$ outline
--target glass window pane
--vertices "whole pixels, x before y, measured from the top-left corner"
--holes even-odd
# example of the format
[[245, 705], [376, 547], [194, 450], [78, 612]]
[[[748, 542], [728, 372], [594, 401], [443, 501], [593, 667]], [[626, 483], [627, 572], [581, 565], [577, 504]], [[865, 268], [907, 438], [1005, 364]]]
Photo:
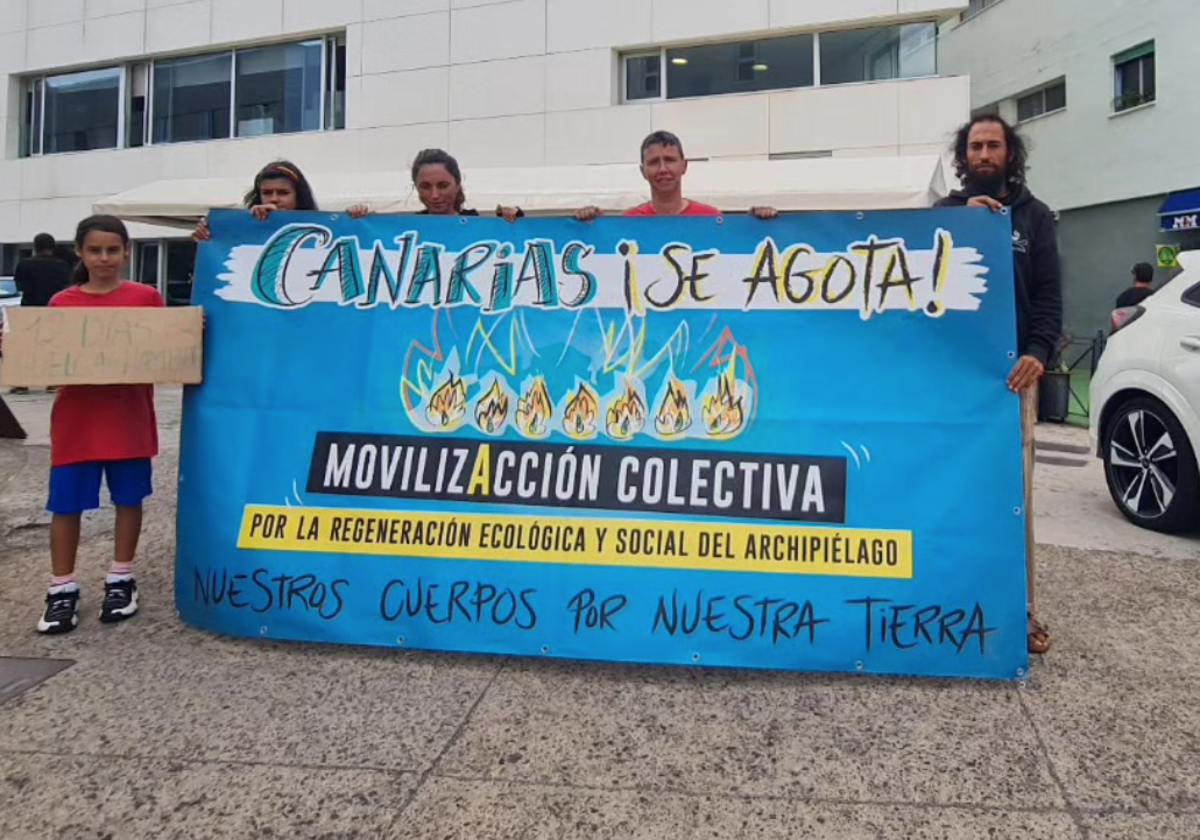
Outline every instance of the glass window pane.
[[1116, 71], [1116, 92], [1118, 96], [1134, 96], [1140, 92], [1140, 72], [1137, 60], [1117, 66]]
[[153, 142], [179, 142], [230, 137], [231, 53], [159, 61], [155, 63], [153, 77]]
[[321, 129], [322, 65], [323, 42], [319, 41], [306, 42], [243, 50], [236, 54], [236, 94], [237, 136], [257, 136]]
[[1045, 90], [1045, 108], [1046, 112], [1058, 110], [1065, 108], [1067, 104], [1066, 91], [1066, 87], [1065, 82], [1051, 86]]
[[25, 157], [41, 153], [41, 135], [42, 127], [41, 120], [42, 80], [39, 78], [26, 81], [23, 86], [23, 92], [21, 112], [21, 131], [19, 151], [19, 157]]
[[667, 98], [693, 97], [741, 92], [806, 87], [813, 85], [813, 36], [809, 34], [737, 43], [707, 45], [667, 50]]
[[936, 74], [936, 25], [923, 23], [821, 33], [821, 83], [827, 85], [926, 76]]
[[1018, 100], [1018, 121], [1023, 121], [1034, 118], [1042, 113], [1043, 95], [1039, 90], [1039, 92], [1023, 97]]
[[48, 153], [114, 148], [117, 144], [118, 130], [121, 69], [114, 68], [46, 78], [45, 82], [44, 151]]
[[327, 62], [328, 72], [326, 128], [338, 130], [345, 128], [346, 53], [346, 47], [343, 37], [330, 38], [327, 46], [328, 58]]
[[192, 293], [193, 275], [197, 244], [191, 240], [171, 240], [166, 242], [166, 305], [190, 305]]
[[157, 289], [158, 285], [159, 251], [159, 246], [157, 242], [138, 243], [137, 254], [137, 263], [138, 269], [137, 282], [148, 285]]
[[651, 98], [659, 98], [661, 94], [661, 60], [659, 54], [643, 56], [634, 56], [626, 59], [626, 100], [635, 100]]
[[149, 64], [138, 64], [130, 67], [127, 83], [127, 106], [126, 145], [131, 148], [143, 147], [146, 142], [146, 126], [149, 79]]
[[1149, 101], [1155, 99], [1156, 93], [1156, 80], [1155, 76], [1156, 68], [1155, 58], [1154, 53], [1142, 59], [1142, 79], [1141, 90], [1143, 94], [1144, 101]]

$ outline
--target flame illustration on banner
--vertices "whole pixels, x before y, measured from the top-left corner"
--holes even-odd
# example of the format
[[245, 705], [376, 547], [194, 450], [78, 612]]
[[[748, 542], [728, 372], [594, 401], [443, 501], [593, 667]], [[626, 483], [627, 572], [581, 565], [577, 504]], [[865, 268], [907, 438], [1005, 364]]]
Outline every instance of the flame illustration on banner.
[[537, 438], [544, 437], [550, 432], [549, 424], [552, 414], [552, 404], [543, 377], [537, 377], [530, 388], [518, 400], [515, 418], [517, 427], [523, 436]]
[[610, 437], [619, 440], [629, 440], [644, 429], [647, 412], [645, 403], [627, 380], [625, 394], [610, 403], [607, 414], [607, 430]]
[[600, 413], [600, 404], [598, 396], [587, 384], [581, 382], [577, 390], [568, 400], [564, 414], [563, 427], [566, 434], [575, 439], [586, 439], [594, 437], [597, 432], [597, 424]]
[[736, 377], [736, 357], [731, 357], [729, 365], [718, 378], [716, 385], [716, 392], [703, 400], [702, 417], [709, 436], [721, 439], [733, 438], [741, 431], [745, 423], [745, 413], [742, 396], [739, 392], [739, 384]]
[[692, 419], [688, 394], [683, 385], [673, 375], [668, 378], [666, 391], [655, 419], [655, 428], [660, 435], [668, 438], [680, 435], [692, 426]]
[[457, 428], [465, 420], [467, 409], [467, 390], [465, 382], [451, 372], [445, 383], [435, 390], [430, 399], [426, 411], [426, 417], [435, 426], [447, 431]]
[[496, 379], [489, 390], [477, 403], [475, 413], [476, 424], [480, 430], [487, 434], [493, 435], [501, 432], [507, 420], [509, 408], [509, 397], [500, 386], [500, 380]]

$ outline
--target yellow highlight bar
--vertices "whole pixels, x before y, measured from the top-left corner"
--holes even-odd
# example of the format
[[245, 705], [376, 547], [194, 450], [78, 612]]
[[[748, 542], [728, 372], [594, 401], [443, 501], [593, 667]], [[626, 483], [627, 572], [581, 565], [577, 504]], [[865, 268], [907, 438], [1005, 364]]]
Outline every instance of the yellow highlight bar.
[[541, 563], [615, 567], [822, 575], [864, 578], [911, 579], [913, 574], [912, 535], [911, 531], [859, 530], [768, 524], [570, 518], [477, 514], [461, 514], [251, 506], [245, 507], [238, 543], [240, 549], [442, 559]]

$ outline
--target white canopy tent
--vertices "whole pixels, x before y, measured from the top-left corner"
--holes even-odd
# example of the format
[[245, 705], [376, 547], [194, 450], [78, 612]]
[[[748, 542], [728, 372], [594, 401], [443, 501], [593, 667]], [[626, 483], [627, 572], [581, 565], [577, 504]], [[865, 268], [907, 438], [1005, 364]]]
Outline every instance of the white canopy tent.
[[[927, 207], [947, 191], [942, 161], [937, 155], [864, 158], [828, 158], [774, 161], [707, 161], [691, 163], [686, 182], [685, 196], [733, 212], [743, 212], [754, 206], [764, 205], [787, 211], [901, 209]], [[610, 212], [618, 212], [646, 201], [650, 192], [635, 164], [554, 167], [474, 169], [464, 179], [468, 205], [486, 212], [501, 204], [521, 206], [528, 215], [564, 215], [591, 204]], [[245, 177], [154, 181], [94, 204], [94, 212], [116, 215], [128, 221], [189, 228], [211, 208], [238, 208], [251, 179]], [[378, 213], [412, 212], [421, 209], [406, 171], [334, 173], [316, 171], [308, 174], [322, 210], [337, 211], [362, 202]]]

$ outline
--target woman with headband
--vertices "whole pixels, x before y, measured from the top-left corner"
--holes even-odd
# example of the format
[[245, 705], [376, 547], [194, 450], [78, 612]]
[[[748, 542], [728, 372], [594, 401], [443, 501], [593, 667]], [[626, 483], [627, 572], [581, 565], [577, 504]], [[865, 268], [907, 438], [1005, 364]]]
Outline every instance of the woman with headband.
[[[261, 221], [266, 220], [273, 211], [315, 211], [319, 209], [309, 182], [295, 164], [285, 160], [279, 160], [265, 166], [255, 177], [254, 185], [244, 198], [244, 204], [255, 218]], [[203, 241], [212, 238], [205, 219], [201, 219], [193, 235], [194, 240]], [[364, 205], [355, 205], [347, 209], [347, 214], [352, 218], [361, 218], [371, 211]]]

